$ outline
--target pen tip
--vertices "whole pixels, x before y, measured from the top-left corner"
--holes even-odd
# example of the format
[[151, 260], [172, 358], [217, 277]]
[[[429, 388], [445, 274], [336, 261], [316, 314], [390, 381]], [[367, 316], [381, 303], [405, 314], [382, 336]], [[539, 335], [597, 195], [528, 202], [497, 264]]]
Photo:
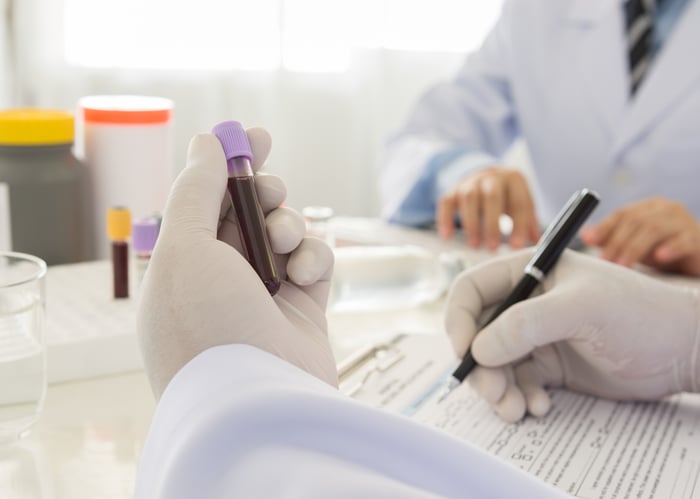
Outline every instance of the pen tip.
[[448, 383], [444, 387], [442, 392], [438, 399], [438, 403], [443, 402], [447, 397], [456, 387], [460, 385], [460, 382], [455, 378], [451, 376]]

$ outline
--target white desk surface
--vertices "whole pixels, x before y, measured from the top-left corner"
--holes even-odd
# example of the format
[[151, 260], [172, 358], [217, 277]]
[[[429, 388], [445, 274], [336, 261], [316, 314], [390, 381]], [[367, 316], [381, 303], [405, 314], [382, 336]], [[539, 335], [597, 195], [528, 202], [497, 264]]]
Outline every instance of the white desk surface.
[[[139, 371], [50, 385], [42, 417], [30, 435], [10, 447], [0, 447], [0, 498], [5, 499], [66, 499], [131, 498], [137, 463], [155, 406], [145, 374]], [[442, 300], [417, 308], [378, 313], [334, 314], [329, 315], [329, 331], [336, 358], [339, 362], [359, 348], [400, 331], [434, 333], [442, 333]], [[341, 241], [354, 241], [364, 244], [416, 243], [435, 250], [448, 249], [464, 249], [460, 241], [442, 244], [431, 233], [390, 227], [371, 219], [342, 219], [336, 223], [336, 233]], [[476, 262], [489, 257], [487, 251], [470, 252]]]
[[[144, 370], [129, 373], [50, 385], [43, 413], [39, 422], [30, 434], [13, 447], [5, 449], [0, 447], [0, 499], [88, 499], [105, 498], [124, 499], [132, 497], [137, 464], [155, 406]], [[356, 321], [349, 317], [329, 317], [330, 330], [355, 330], [363, 333], [333, 342], [338, 360], [387, 333], [386, 320], [392, 320], [392, 314], [378, 314], [364, 313]], [[420, 310], [393, 314], [394, 318], [413, 332], [423, 327], [426, 332], [437, 323], [439, 303]]]

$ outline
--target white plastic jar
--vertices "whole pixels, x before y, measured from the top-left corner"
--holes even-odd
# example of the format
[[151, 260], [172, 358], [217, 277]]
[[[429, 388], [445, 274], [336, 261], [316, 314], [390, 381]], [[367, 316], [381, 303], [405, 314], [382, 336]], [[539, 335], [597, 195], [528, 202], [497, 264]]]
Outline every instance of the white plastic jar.
[[105, 235], [105, 214], [110, 206], [126, 206], [137, 218], [163, 210], [172, 181], [173, 171], [173, 104], [171, 100], [159, 97], [128, 95], [100, 95], [82, 97], [78, 102], [82, 141], [77, 150], [88, 167], [90, 173], [93, 195], [97, 257], [106, 258], [109, 254], [109, 244]]

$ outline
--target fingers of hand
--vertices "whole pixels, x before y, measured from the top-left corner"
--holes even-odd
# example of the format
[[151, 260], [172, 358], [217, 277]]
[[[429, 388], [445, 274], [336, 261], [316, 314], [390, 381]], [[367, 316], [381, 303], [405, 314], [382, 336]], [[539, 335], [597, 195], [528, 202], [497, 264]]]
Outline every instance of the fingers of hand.
[[515, 382], [513, 373], [511, 367], [506, 370], [507, 376], [507, 384], [503, 395], [501, 399], [491, 405], [498, 415], [506, 422], [513, 423], [518, 421], [523, 418], [526, 413], [527, 408], [524, 395]]
[[504, 175], [492, 175], [483, 178], [480, 183], [480, 192], [483, 232], [486, 245], [489, 249], [494, 250], [500, 246], [501, 240], [501, 234], [499, 220], [501, 215], [506, 212], [506, 197], [508, 190], [508, 177]]
[[[286, 188], [281, 178], [274, 175], [259, 174], [255, 176], [255, 186], [257, 197], [263, 213], [267, 214], [279, 207], [286, 197]], [[227, 191], [221, 200], [219, 212], [218, 238], [237, 248], [241, 247], [240, 237], [238, 231], [238, 224], [236, 215], [230, 195]], [[276, 251], [273, 244], [273, 251], [277, 253], [285, 253], [290, 251], [295, 246], [289, 247], [292, 243], [286, 244], [283, 235], [285, 231], [283, 228], [281, 237], [275, 239], [281, 239], [279, 248], [284, 249], [290, 248], [286, 251]], [[293, 226], [298, 228], [300, 222], [296, 221]], [[302, 225], [304, 219], [298, 216]], [[268, 233], [270, 229], [268, 225]], [[299, 241], [303, 234], [299, 237]]]
[[616, 225], [618, 218], [622, 215], [619, 211], [610, 215], [597, 225], [591, 225], [583, 228], [581, 232], [581, 238], [586, 245], [593, 246], [599, 246], [605, 242], [609, 235]]
[[529, 242], [535, 243], [539, 237], [539, 229], [535, 213], [534, 204], [525, 178], [518, 172], [512, 171], [509, 176], [506, 197], [507, 201], [506, 212], [513, 220], [513, 227], [509, 242], [512, 248], [520, 248], [524, 246]]
[[507, 387], [508, 383], [506, 371], [500, 368], [490, 368], [478, 366], [471, 372], [467, 378], [470, 386], [476, 391], [478, 395], [491, 405], [496, 403], [502, 399]]
[[225, 156], [217, 138], [210, 134], [199, 134], [192, 139], [188, 151], [187, 164], [174, 183], [164, 212], [162, 233], [165, 238], [175, 226], [177, 237], [193, 233], [200, 233], [213, 238], [216, 234], [218, 221], [226, 186], [227, 173]]
[[291, 254], [287, 266], [287, 272], [290, 280], [301, 286], [307, 286], [315, 283], [321, 280], [330, 280], [332, 272], [334, 260], [333, 252], [330, 247], [321, 240], [313, 237], [308, 237], [303, 239], [299, 245]]
[[[226, 194], [227, 175], [226, 160], [219, 140], [212, 134], [199, 134], [191, 140], [188, 152], [186, 168], [182, 171], [173, 185], [163, 217], [162, 237], [167, 237], [173, 226], [177, 226], [178, 237], [194, 232], [214, 237], [220, 224], [226, 216], [232, 219], [230, 212], [230, 201]], [[277, 206], [283, 201], [286, 194], [283, 183], [277, 177], [255, 180], [263, 211], [267, 212]], [[254, 128], [247, 131], [254, 157], [254, 168], [258, 168], [264, 163], [270, 150], [271, 140], [268, 132], [261, 128]]]
[[[312, 237], [305, 237], [298, 248], [291, 253], [286, 268], [288, 278], [302, 289], [304, 293], [317, 303], [321, 311], [325, 310], [329, 295], [331, 278], [333, 269], [334, 257], [331, 248], [320, 239]], [[322, 312], [317, 320], [321, 322], [326, 320]]]
[[267, 213], [281, 205], [285, 201], [287, 192], [286, 187], [282, 179], [276, 175], [264, 174], [256, 174], [255, 179], [255, 183], [256, 191], [260, 205], [264, 213]]
[[539, 417], [545, 415], [551, 407], [551, 400], [545, 388], [545, 376], [541, 373], [537, 364], [532, 359], [527, 359], [515, 368], [515, 373], [516, 381], [522, 392], [526, 402], [528, 412], [535, 416]]
[[519, 360], [530, 354], [535, 348], [567, 340], [575, 335], [581, 323], [586, 321], [580, 315], [590, 313], [582, 307], [586, 311], [576, 311], [562, 305], [578, 294], [578, 288], [571, 285], [572, 292], [566, 291], [567, 283], [553, 290], [514, 305], [506, 310], [488, 326], [481, 330], [474, 340], [471, 349], [473, 356], [479, 364], [490, 367], [502, 366]]
[[455, 191], [438, 200], [436, 208], [436, 225], [438, 233], [442, 239], [448, 239], [453, 236], [455, 229], [455, 216], [457, 209], [457, 195]]
[[673, 235], [667, 239], [654, 250], [654, 259], [664, 263], [669, 263], [700, 252], [700, 227], [696, 227], [695, 229]]
[[600, 245], [602, 250], [601, 256], [606, 260], [621, 263], [620, 258], [626, 244], [640, 228], [639, 221], [636, 216], [631, 216], [621, 217], [618, 224], [610, 231]]
[[[596, 227], [588, 227], [582, 233], [582, 238], [586, 244], [596, 245], [602, 247], [602, 258], [627, 266], [656, 257], [656, 251], [670, 239], [682, 233], [697, 231], [697, 222], [683, 205], [663, 198], [656, 197], [633, 204], [619, 210], [611, 215]], [[664, 256], [670, 257], [671, 253]]]
[[482, 330], [474, 339], [471, 348], [473, 356], [479, 364], [490, 367], [499, 367], [515, 361], [527, 355], [538, 346], [528, 334], [530, 327], [524, 323], [529, 320], [530, 311], [524, 312], [522, 304], [517, 304], [504, 312], [491, 324]]
[[266, 226], [271, 248], [274, 253], [281, 254], [291, 253], [301, 242], [305, 234], [306, 229], [304, 220], [299, 213], [290, 208], [281, 207], [270, 212], [265, 219]]
[[[551, 349], [547, 349], [544, 353], [545, 360], [538, 358], [529, 358], [514, 367], [510, 365], [499, 368], [488, 368], [479, 366], [469, 375], [468, 381], [473, 390], [490, 405], [499, 415], [503, 419], [509, 422], [514, 422], [520, 419], [528, 412], [537, 417], [545, 415], [551, 409], [551, 400], [545, 386], [560, 386], [560, 367], [554, 358], [557, 354]], [[553, 359], [555, 365], [549, 366]]]
[[533, 203], [526, 180], [521, 173], [516, 170], [495, 167], [486, 169], [463, 180], [454, 191], [440, 201], [436, 218], [441, 234], [452, 234], [455, 213], [459, 215], [468, 245], [477, 249], [484, 242], [490, 250], [496, 249], [501, 245], [500, 216], [506, 213], [513, 218], [513, 231], [511, 235], [511, 245], [516, 248], [525, 246], [527, 242], [537, 240], [539, 233]]
[[515, 377], [511, 367], [507, 366], [499, 369], [478, 367], [469, 375], [468, 380], [470, 385], [496, 412], [502, 419], [510, 423], [520, 420], [525, 414], [527, 408], [524, 395], [515, 382]]
[[479, 320], [485, 310], [491, 306], [501, 302], [509, 293], [532, 254], [532, 250], [526, 250], [504, 258], [498, 258], [468, 270], [460, 275], [453, 284], [449, 292], [445, 316], [445, 326], [456, 354], [460, 357], [464, 355], [476, 333]]
[[700, 226], [695, 230], [685, 232], [672, 237], [665, 241], [656, 248], [651, 256], [642, 262], [646, 264], [664, 271], [679, 273], [697, 277], [700, 276]]
[[630, 236], [626, 243], [618, 250], [618, 255], [613, 259], [618, 263], [628, 267], [647, 258], [648, 256], [652, 256], [657, 248], [670, 238], [673, 238], [677, 233], [677, 228], [659, 219], [654, 219], [647, 221], [639, 226], [636, 232]]
[[468, 245], [473, 248], [479, 247], [481, 243], [481, 195], [478, 178], [471, 178], [459, 185], [456, 194], [456, 198], [457, 210], [460, 218], [463, 231]]
[[266, 129], [259, 127], [246, 128], [246, 132], [253, 155], [253, 161], [251, 165], [254, 171], [258, 171], [264, 164], [270, 152], [272, 139], [269, 133]]
[[[306, 228], [303, 218], [293, 209], [282, 207], [270, 212], [265, 219], [266, 229], [272, 252], [279, 255], [283, 255], [289, 253], [298, 246], [304, 236]], [[218, 239], [241, 251], [243, 247], [240, 235], [237, 218], [233, 208], [229, 207], [220, 223], [217, 234]]]

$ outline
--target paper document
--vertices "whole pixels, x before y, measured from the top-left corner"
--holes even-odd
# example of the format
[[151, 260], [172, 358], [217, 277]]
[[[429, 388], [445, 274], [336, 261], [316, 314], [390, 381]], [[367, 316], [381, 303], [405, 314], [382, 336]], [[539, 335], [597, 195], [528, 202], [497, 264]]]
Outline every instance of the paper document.
[[341, 388], [358, 399], [378, 407], [404, 414], [470, 442], [510, 462], [573, 495], [582, 498], [659, 498], [700, 499], [700, 395], [684, 394], [663, 401], [651, 403], [610, 401], [563, 390], [551, 390], [552, 408], [543, 418], [528, 417], [515, 424], [506, 424], [465, 383], [438, 404], [442, 382], [457, 365], [446, 337], [441, 335], [399, 336], [343, 370]]

